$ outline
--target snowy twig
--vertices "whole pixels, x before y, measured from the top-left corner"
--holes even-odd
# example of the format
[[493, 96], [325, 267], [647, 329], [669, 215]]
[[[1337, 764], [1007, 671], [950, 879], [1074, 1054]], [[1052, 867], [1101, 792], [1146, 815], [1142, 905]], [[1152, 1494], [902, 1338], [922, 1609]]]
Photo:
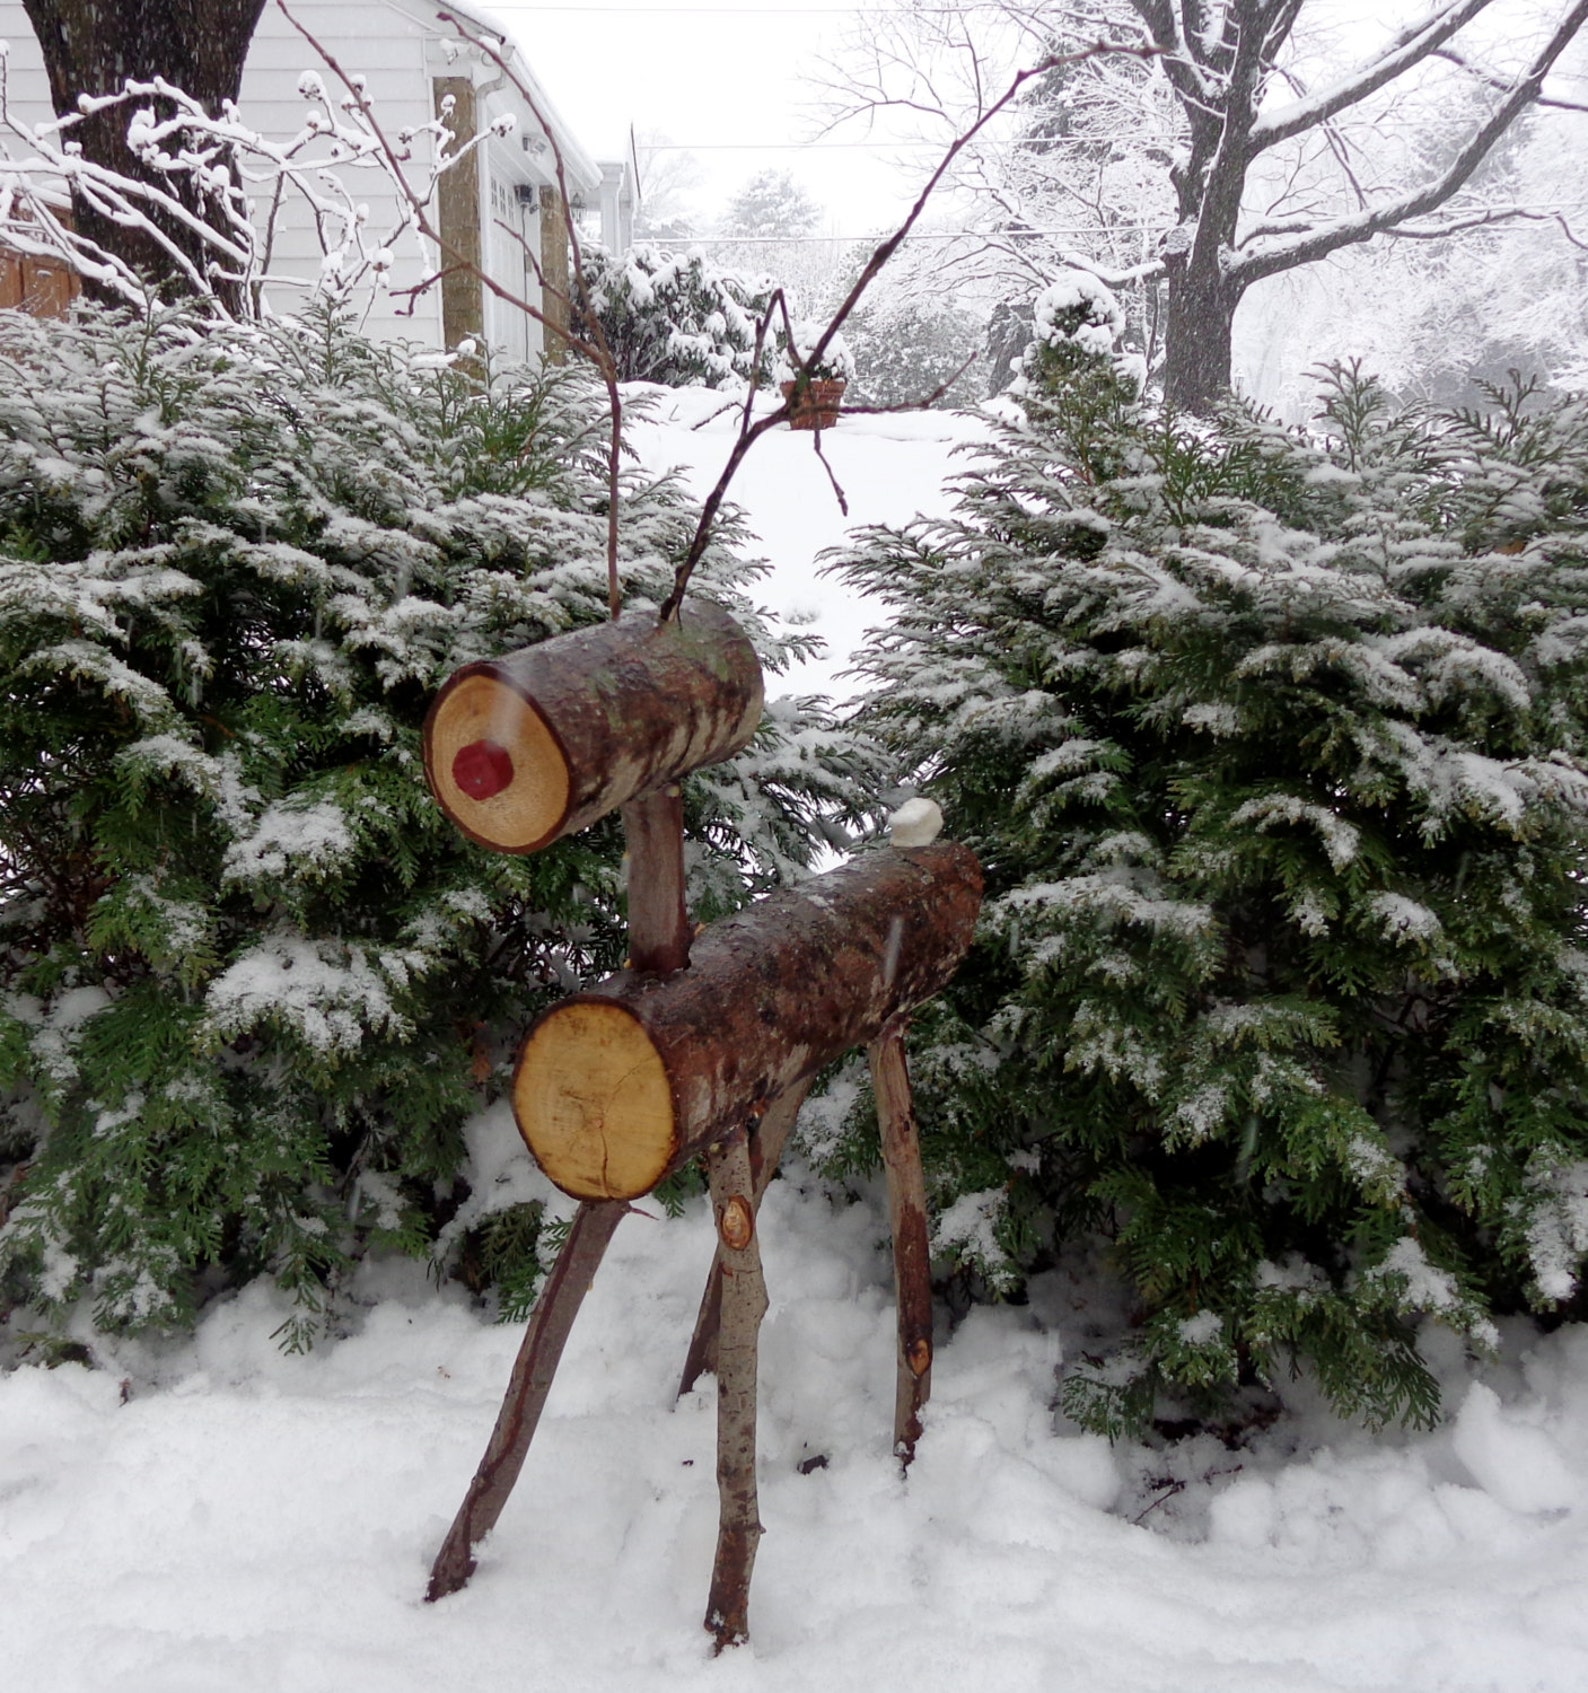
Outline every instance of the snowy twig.
[[[325, 258], [320, 283], [345, 297], [358, 286], [385, 287], [396, 242], [414, 226], [405, 214], [377, 240], [368, 236], [368, 215], [340, 178], [347, 169], [373, 168], [387, 175], [387, 147], [365, 122], [366, 108], [346, 102], [339, 117], [314, 76], [298, 85], [311, 110], [299, 135], [280, 145], [245, 127], [231, 102], [216, 116], [166, 79], [128, 80], [117, 93], [79, 101], [79, 111], [33, 127], [20, 122], [8, 107], [4, 54], [0, 52], [0, 242], [20, 252], [60, 259], [100, 291], [145, 311], [153, 304], [156, 286], [123, 257], [74, 228], [63, 208], [74, 199], [161, 255], [166, 274], [221, 318], [264, 314], [266, 285], [317, 286], [269, 271], [276, 225], [289, 191], [308, 204]], [[127, 145], [148, 171], [147, 178], [126, 176], [88, 157], [73, 134], [85, 118], [120, 108], [127, 113]], [[259, 187], [270, 195], [263, 230], [256, 225], [249, 191]]]

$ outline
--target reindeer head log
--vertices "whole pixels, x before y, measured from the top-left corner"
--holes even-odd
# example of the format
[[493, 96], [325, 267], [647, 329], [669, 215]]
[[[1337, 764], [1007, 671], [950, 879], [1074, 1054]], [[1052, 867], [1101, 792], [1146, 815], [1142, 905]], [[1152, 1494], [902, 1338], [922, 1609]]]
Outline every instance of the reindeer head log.
[[647, 611], [576, 630], [504, 657], [463, 666], [447, 681], [431, 707], [423, 736], [425, 772], [439, 805], [466, 835], [493, 850], [528, 854], [587, 826], [635, 796], [739, 752], [754, 734], [764, 704], [760, 663], [746, 634], [722, 607], [697, 599], [666, 624]]

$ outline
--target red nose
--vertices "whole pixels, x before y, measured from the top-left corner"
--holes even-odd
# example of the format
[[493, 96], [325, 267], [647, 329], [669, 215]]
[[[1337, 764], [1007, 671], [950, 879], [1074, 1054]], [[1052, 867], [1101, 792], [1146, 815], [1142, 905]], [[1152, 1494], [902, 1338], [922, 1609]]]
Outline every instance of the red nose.
[[514, 767], [507, 749], [492, 741], [479, 740], [462, 747], [454, 757], [452, 768], [453, 780], [462, 791], [477, 801], [484, 801], [507, 789], [513, 781]]

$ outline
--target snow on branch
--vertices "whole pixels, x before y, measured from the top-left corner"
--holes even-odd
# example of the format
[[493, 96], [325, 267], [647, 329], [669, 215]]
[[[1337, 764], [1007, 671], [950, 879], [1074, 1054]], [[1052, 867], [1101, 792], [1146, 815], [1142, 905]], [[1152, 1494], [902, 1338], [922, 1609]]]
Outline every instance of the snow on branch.
[[1250, 133], [1250, 145], [1259, 152], [1316, 127], [1401, 77], [1409, 68], [1427, 58], [1489, 6], [1493, 0], [1451, 0], [1405, 29], [1374, 59], [1328, 87], [1257, 120]]
[[1463, 187], [1522, 110], [1536, 98], [1548, 71], [1588, 20], [1588, 0], [1577, 0], [1525, 73], [1510, 88], [1442, 174], [1422, 186], [1291, 240], [1261, 247], [1238, 256], [1226, 255], [1225, 274], [1242, 285], [1315, 261], [1345, 246], [1364, 241], [1440, 209]]
[[[397, 195], [395, 215], [384, 228], [373, 228], [368, 205], [349, 186], [350, 179], [373, 173], [384, 191], [392, 187], [393, 158], [408, 158], [417, 130], [403, 133], [402, 152], [394, 155], [378, 139], [359, 100], [331, 101], [317, 73], [307, 72], [298, 85], [308, 107], [302, 129], [287, 142], [276, 143], [246, 126], [230, 101], [217, 116], [165, 79], [129, 80], [115, 94], [80, 99], [78, 113], [29, 126], [9, 106], [5, 55], [0, 52], [0, 245], [30, 256], [60, 259], [93, 286], [143, 311], [154, 303], [159, 286], [112, 250], [77, 231], [69, 209], [75, 200], [120, 227], [136, 231], [164, 257], [185, 291], [223, 317], [266, 315], [266, 288], [324, 289], [346, 298], [388, 286], [398, 243], [419, 229], [406, 197]], [[320, 277], [308, 278], [272, 270], [275, 235], [283, 207], [291, 195], [307, 203], [322, 256]], [[74, 133], [85, 117], [117, 109], [126, 112], [128, 148], [148, 174], [135, 178], [89, 159]], [[428, 271], [435, 265], [421, 249], [420, 259]], [[440, 122], [422, 127], [443, 136]]]

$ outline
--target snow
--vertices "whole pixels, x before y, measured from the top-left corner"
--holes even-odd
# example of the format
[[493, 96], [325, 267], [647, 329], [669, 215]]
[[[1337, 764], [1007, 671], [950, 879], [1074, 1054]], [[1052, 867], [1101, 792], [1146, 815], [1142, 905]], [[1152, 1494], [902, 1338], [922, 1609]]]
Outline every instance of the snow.
[[399, 1028], [404, 1025], [391, 999], [391, 981], [401, 984], [408, 961], [393, 954], [382, 960], [384, 975], [373, 966], [363, 950], [282, 931], [268, 935], [210, 982], [205, 997], [209, 1021], [217, 1036], [235, 1036], [269, 1019], [294, 1032], [307, 1046], [324, 1055], [355, 1052], [366, 1028]]
[[[866, 628], [883, 621], [883, 610], [852, 589], [820, 575], [822, 550], [840, 544], [852, 527], [874, 523], [901, 525], [916, 515], [945, 516], [953, 505], [943, 480], [963, 467], [955, 448], [987, 438], [987, 427], [971, 415], [935, 411], [870, 415], [845, 414], [837, 428], [820, 433], [821, 449], [847, 499], [850, 515], [844, 516], [810, 434], [775, 428], [753, 446], [734, 481], [731, 498], [752, 512], [750, 552], [765, 555], [774, 570], [754, 591], [772, 610], [826, 642], [826, 653], [796, 662], [784, 676], [769, 678], [769, 693], [821, 693], [840, 700], [856, 692], [856, 682], [844, 674]], [[728, 457], [742, 413], [731, 392], [634, 386], [650, 407], [646, 418], [632, 417], [632, 442], [648, 470], [683, 467], [688, 488], [698, 499], [710, 491]]]
[[699, 1203], [675, 1221], [627, 1218], [580, 1317], [521, 1481], [467, 1591], [432, 1608], [420, 1601], [429, 1563], [483, 1447], [519, 1339], [407, 1269], [367, 1271], [344, 1338], [303, 1357], [282, 1356], [269, 1336], [285, 1309], [258, 1286], [210, 1311], [192, 1342], [175, 1348], [95, 1343], [95, 1367], [23, 1368], [0, 1380], [0, 1566], [9, 1596], [8, 1684], [77, 1693], [112, 1685], [138, 1693], [330, 1693], [506, 1693], [526, 1687], [656, 1693], [876, 1693], [880, 1690], [1114, 1693], [1569, 1693], [1588, 1673], [1588, 1334], [1571, 1327], [1475, 1368], [1448, 1349], [1437, 1359], [1454, 1415], [1434, 1434], [1369, 1436], [1309, 1411], [1236, 1453], [1205, 1437], [1156, 1454], [1077, 1433], [1050, 1410], [1062, 1344], [1081, 1346], [1068, 1286], [1042, 1277], [1030, 1308], [976, 1308], [939, 1345], [925, 1435], [907, 1481], [890, 1454], [894, 1340], [880, 1197], [850, 1207], [787, 1180], [772, 1187], [761, 1229], [772, 1301], [762, 1345], [761, 1510], [767, 1529], [754, 1576], [751, 1646], [714, 1663], [701, 1624], [715, 1529], [712, 1386], [670, 1403], [712, 1241]]
[[294, 874], [305, 877], [330, 873], [353, 853], [355, 843], [342, 807], [330, 799], [306, 805], [299, 802], [276, 802], [265, 809], [248, 834], [230, 843], [222, 870], [222, 880], [249, 883]]

